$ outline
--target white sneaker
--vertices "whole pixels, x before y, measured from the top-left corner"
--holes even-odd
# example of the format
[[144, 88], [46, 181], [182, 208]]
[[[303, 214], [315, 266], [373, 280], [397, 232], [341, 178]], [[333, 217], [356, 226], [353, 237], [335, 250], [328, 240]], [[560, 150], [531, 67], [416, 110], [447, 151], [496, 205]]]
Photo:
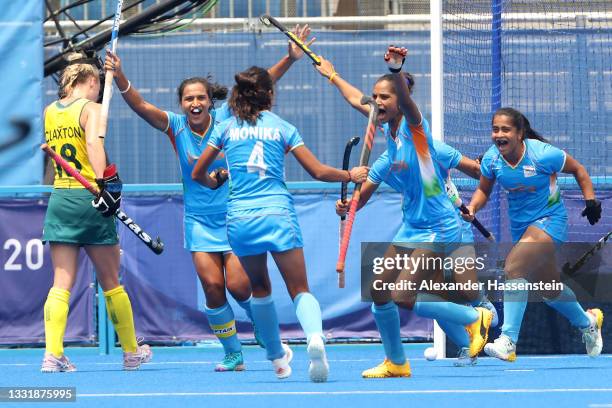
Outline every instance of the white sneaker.
[[149, 346], [145, 344], [137, 347], [137, 350], [134, 352], [123, 352], [123, 369], [127, 371], [131, 371], [138, 370], [143, 363], [147, 363], [152, 360], [153, 353]]
[[62, 357], [56, 357], [50, 353], [46, 352], [42, 363], [41, 372], [47, 373], [64, 372], [72, 372], [76, 371], [76, 368], [64, 354]]
[[282, 347], [285, 352], [287, 356], [287, 362], [290, 364], [293, 358], [293, 352], [291, 348], [286, 344], [285, 343], [281, 343]]
[[283, 349], [285, 353], [283, 357], [273, 360], [272, 363], [274, 367], [275, 373], [278, 379], [283, 379], [287, 378], [292, 374], [292, 370], [289, 364], [293, 357], [293, 352], [286, 344], [282, 344]]
[[516, 346], [511, 338], [503, 334], [492, 343], [486, 344], [484, 348], [484, 352], [491, 357], [495, 357], [504, 361], [513, 362], [516, 360]]
[[603, 320], [603, 312], [599, 309], [590, 309], [586, 311], [591, 323], [587, 328], [581, 329], [582, 333], [582, 340], [585, 344], [587, 353], [590, 357], [596, 357], [600, 355], [603, 347], [603, 341], [601, 331]]
[[310, 340], [307, 347], [307, 352], [310, 359], [311, 360], [309, 368], [309, 375], [312, 382], [326, 382], [328, 377], [329, 369], [329, 365], [326, 356], [324, 341], [319, 335], [313, 335]]

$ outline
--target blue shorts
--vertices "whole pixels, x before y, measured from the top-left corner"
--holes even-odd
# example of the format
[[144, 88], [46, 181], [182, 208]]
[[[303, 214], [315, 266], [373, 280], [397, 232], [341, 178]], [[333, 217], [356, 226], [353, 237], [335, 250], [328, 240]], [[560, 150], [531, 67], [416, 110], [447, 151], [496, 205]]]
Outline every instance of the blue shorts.
[[529, 226], [532, 226], [542, 230], [548, 234], [552, 238], [555, 243], [564, 243], [567, 239], [567, 228], [568, 218], [564, 215], [553, 215], [551, 216], [543, 217], [521, 228], [511, 228], [512, 239], [515, 243], [519, 241]]
[[296, 214], [294, 209], [275, 207], [234, 210], [228, 211], [227, 220], [227, 226], [229, 242], [236, 256], [246, 256], [262, 254], [268, 252], [280, 252], [303, 247], [303, 240]]
[[217, 214], [203, 215], [185, 213], [184, 218], [184, 248], [192, 252], [225, 252], [232, 251], [228, 241], [226, 223], [226, 212]]
[[448, 218], [445, 222], [432, 226], [424, 228], [416, 227], [404, 222], [393, 239], [393, 243], [397, 246], [408, 248], [414, 248], [429, 249], [436, 252], [442, 252], [446, 253], [451, 252], [457, 248], [462, 241], [462, 229], [457, 218]]

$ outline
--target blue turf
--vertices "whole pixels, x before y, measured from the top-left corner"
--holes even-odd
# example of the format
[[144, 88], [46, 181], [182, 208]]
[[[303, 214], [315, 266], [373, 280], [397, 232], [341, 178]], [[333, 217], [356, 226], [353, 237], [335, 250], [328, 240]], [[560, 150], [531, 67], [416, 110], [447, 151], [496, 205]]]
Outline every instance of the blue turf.
[[413, 370], [413, 377], [406, 379], [365, 380], [360, 377], [361, 371], [379, 363], [383, 357], [382, 345], [328, 345], [331, 372], [328, 383], [314, 384], [309, 381], [307, 371], [308, 364], [304, 346], [294, 346], [293, 375], [287, 380], [277, 381], [262, 350], [256, 347], [244, 347], [247, 371], [238, 373], [214, 373], [214, 365], [222, 356], [221, 348], [155, 349], [154, 361], [137, 372], [122, 372], [120, 354], [101, 356], [81, 350], [67, 349], [67, 353], [79, 369], [74, 373], [50, 374], [39, 373], [42, 350], [0, 350], [0, 386], [76, 386], [78, 403], [68, 406], [123, 406], [136, 407], [210, 406], [262, 408], [279, 406], [291, 408], [316, 407], [354, 408], [358, 407], [379, 408], [381, 403], [403, 403], [398, 407], [463, 407], [467, 404], [528, 407], [601, 407], [612, 403], [612, 359], [608, 356], [592, 359], [585, 356], [567, 356], [519, 357], [516, 363], [507, 363], [483, 357], [475, 368], [454, 368], [451, 360], [425, 361], [422, 356], [425, 345], [405, 345]]

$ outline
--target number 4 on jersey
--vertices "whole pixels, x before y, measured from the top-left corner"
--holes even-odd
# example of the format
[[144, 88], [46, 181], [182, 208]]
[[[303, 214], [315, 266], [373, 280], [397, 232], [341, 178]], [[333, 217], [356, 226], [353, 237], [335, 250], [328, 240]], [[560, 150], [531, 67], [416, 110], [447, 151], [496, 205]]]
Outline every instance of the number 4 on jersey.
[[264, 176], [268, 166], [264, 163], [264, 147], [262, 141], [257, 141], [251, 153], [247, 163], [247, 170], [249, 173], [258, 172], [260, 178], [266, 177]]

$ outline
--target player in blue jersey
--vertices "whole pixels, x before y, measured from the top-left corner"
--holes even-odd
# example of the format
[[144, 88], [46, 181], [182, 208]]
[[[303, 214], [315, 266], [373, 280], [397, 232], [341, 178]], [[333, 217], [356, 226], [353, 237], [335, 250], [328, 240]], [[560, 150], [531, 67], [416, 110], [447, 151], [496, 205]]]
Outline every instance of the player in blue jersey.
[[[434, 140], [433, 145], [436, 151], [436, 162], [446, 183], [452, 183], [449, 170], [454, 168], [473, 178], [479, 178], [480, 174], [479, 163], [462, 155], [458, 150], [439, 140]], [[362, 193], [358, 209], [366, 204], [383, 181], [399, 192], [403, 192], [402, 181], [397, 177], [397, 173], [392, 170], [393, 165], [386, 150], [376, 161], [371, 168], [368, 179], [362, 186]], [[458, 358], [453, 365], [460, 366], [476, 365], [477, 356], [469, 357], [469, 339], [463, 326], [453, 324], [439, 319], [439, 324], [452, 341], [459, 347]], [[495, 308], [482, 291], [472, 290], [456, 294], [465, 299], [473, 306], [487, 307], [492, 313], [491, 327], [496, 327], [498, 323], [498, 317]], [[476, 270], [472, 268], [464, 268], [461, 273], [452, 274], [455, 282], [477, 282]], [[461, 221], [461, 242], [468, 244], [474, 242], [474, 238], [470, 221]], [[475, 255], [473, 245], [465, 245], [457, 252], [457, 256], [474, 259]], [[336, 204], [336, 212], [340, 215], [345, 215], [348, 210], [349, 202], [338, 200]]]
[[271, 286], [267, 268], [267, 253], [270, 252], [281, 273], [294, 304], [297, 317], [307, 337], [307, 352], [310, 360], [309, 375], [313, 382], [327, 381], [329, 368], [325, 352], [320, 305], [310, 292], [305, 268], [302, 237], [291, 195], [284, 182], [284, 159], [290, 151], [311, 176], [322, 181], [344, 181], [363, 182], [367, 176], [368, 169], [364, 167], [353, 168], [350, 172], [321, 164], [305, 145], [297, 129], [292, 125], [270, 111], [274, 95], [273, 80], [267, 71], [257, 66], [235, 75], [236, 84], [233, 88], [229, 102], [234, 116], [218, 126], [208, 142], [208, 146], [196, 164], [192, 177], [211, 188], [219, 188], [219, 180], [207, 173], [218, 155], [223, 152], [228, 163], [230, 190], [228, 205], [227, 224], [229, 242], [249, 276], [253, 290], [252, 311], [255, 323], [266, 346], [267, 358], [272, 361], [277, 377], [281, 379], [289, 377], [291, 370], [288, 360], [290, 356], [281, 346], [277, 314], [271, 295]]
[[[559, 280], [559, 273], [555, 264], [555, 244], [565, 242], [567, 234], [567, 213], [556, 182], [558, 172], [573, 174], [587, 203], [582, 215], [587, 217], [592, 226], [601, 218], [601, 203], [596, 199], [590, 177], [584, 167], [567, 153], [549, 144], [535, 131], [522, 113], [512, 108], [501, 108], [492, 116], [492, 145], [482, 159], [480, 185], [474, 194], [468, 207], [470, 214], [465, 218], [471, 220], [476, 212], [485, 205], [496, 181], [500, 183], [507, 195], [512, 239], [515, 245], [507, 257], [504, 270], [509, 288], [504, 291], [504, 322], [501, 336], [484, 348], [487, 354], [506, 361], [514, 361], [516, 357], [516, 346], [528, 298], [527, 279], [532, 277], [543, 281]], [[603, 315], [600, 309], [583, 310], [570, 287], [564, 285], [562, 290], [542, 292], [545, 302], [568, 319], [572, 325], [581, 329], [588, 356], [594, 357], [600, 355], [603, 345], [601, 330]]]
[[[385, 55], [391, 74], [381, 76], [375, 84], [372, 95], [379, 108], [379, 119], [387, 139], [387, 151], [376, 161], [362, 190], [359, 207], [363, 206], [379, 184], [384, 181], [403, 195], [403, 223], [384, 257], [394, 257], [397, 253], [406, 254], [414, 258], [430, 258], [453, 251], [461, 241], [461, 230], [458, 216], [445, 192], [444, 177], [440, 168], [429, 125], [411, 97], [411, 89], [414, 84], [413, 78], [400, 72], [407, 53], [406, 49], [390, 46]], [[372, 309], [382, 340], [386, 357], [382, 364], [361, 373], [366, 378], [410, 377], [411, 371], [401, 343], [398, 304], [413, 309], [417, 315], [444, 322], [454, 329], [449, 335], [467, 349], [467, 358], [475, 357], [485, 345], [493, 313], [484, 307], [466, 306], [446, 301], [437, 293], [419, 292], [414, 299], [398, 299], [392, 295], [393, 302], [373, 294], [374, 301]], [[322, 64], [316, 69], [337, 87], [349, 104], [366, 116], [369, 112], [369, 107], [360, 104], [362, 93], [339, 76], [330, 62], [322, 58]], [[441, 275], [442, 271], [419, 268], [405, 277], [412, 280], [435, 279]], [[392, 279], [396, 279], [397, 271], [391, 271]]]
[[[175, 150], [180, 164], [184, 193], [184, 247], [191, 252], [194, 265], [206, 297], [206, 313], [211, 329], [223, 345], [225, 357], [216, 367], [215, 371], [237, 371], [245, 369], [240, 345], [237, 335], [233, 311], [226, 298], [226, 288], [252, 321], [251, 304], [252, 292], [248, 278], [238, 259], [233, 253], [227, 239], [226, 218], [228, 187], [224, 186], [214, 191], [200, 185], [192, 180], [191, 173], [196, 161], [206, 146], [211, 133], [216, 125], [230, 116], [227, 104], [215, 109], [215, 101], [226, 99], [227, 88], [211, 82], [209, 78], [196, 77], [183, 80], [178, 89], [178, 97], [181, 110], [180, 114], [164, 111], [145, 101], [121, 70], [121, 59], [109, 52], [106, 61], [106, 68], [114, 71], [115, 81], [124, 99], [133, 110], [153, 127], [167, 134]], [[304, 55], [300, 48], [289, 42], [288, 54], [268, 70], [274, 82], [280, 79], [293, 63]], [[225, 158], [221, 154], [211, 166], [217, 176], [222, 178], [227, 176]], [[306, 41], [311, 31], [308, 26], [296, 27], [294, 33], [310, 45], [314, 40]], [[256, 339], [261, 343], [255, 327]]]

